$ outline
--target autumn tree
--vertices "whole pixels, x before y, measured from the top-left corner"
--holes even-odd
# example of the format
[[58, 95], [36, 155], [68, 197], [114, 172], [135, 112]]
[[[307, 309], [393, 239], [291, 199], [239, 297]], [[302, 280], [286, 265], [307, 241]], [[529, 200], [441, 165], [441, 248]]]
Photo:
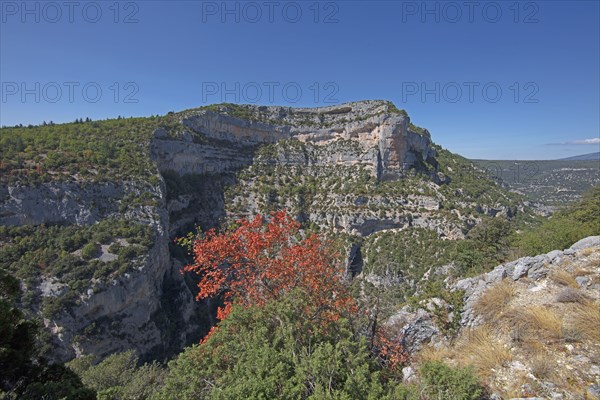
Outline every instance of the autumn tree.
[[260, 214], [250, 220], [242, 219], [229, 229], [219, 233], [213, 229], [195, 239], [192, 243], [194, 262], [183, 269], [188, 272], [195, 272], [200, 278], [197, 300], [220, 295], [224, 305], [218, 309], [217, 318], [223, 320], [230, 312], [233, 304], [244, 306], [263, 305], [270, 301], [281, 299], [293, 290], [304, 294], [303, 312], [305, 316], [319, 326], [325, 327], [328, 323], [352, 312], [355, 308], [354, 302], [343, 282], [344, 271], [339, 264], [339, 255], [332, 251], [329, 243], [314, 233], [304, 237], [299, 233], [300, 224], [284, 212], [272, 213], [267, 221]]
[[[246, 308], [253, 306], [261, 307], [273, 301], [282, 301], [293, 292], [298, 300], [295, 305], [301, 309], [297, 318], [308, 321], [306, 334], [323, 333], [335, 328], [335, 322], [342, 318], [356, 321], [359, 309], [344, 280], [345, 270], [340, 263], [340, 254], [334, 251], [333, 244], [314, 233], [301, 235], [300, 224], [285, 212], [271, 213], [269, 218], [258, 215], [251, 219], [241, 219], [228, 229], [218, 232], [214, 229], [186, 240], [193, 251], [194, 262], [183, 269], [188, 272], [195, 272], [199, 277], [197, 300], [218, 296], [222, 298], [223, 306], [218, 309], [218, 320], [225, 320], [234, 305]], [[372, 331], [369, 343], [381, 361], [387, 366], [395, 367], [401, 365], [407, 358], [397, 338], [388, 338], [382, 324]], [[214, 332], [214, 327], [205, 340]]]

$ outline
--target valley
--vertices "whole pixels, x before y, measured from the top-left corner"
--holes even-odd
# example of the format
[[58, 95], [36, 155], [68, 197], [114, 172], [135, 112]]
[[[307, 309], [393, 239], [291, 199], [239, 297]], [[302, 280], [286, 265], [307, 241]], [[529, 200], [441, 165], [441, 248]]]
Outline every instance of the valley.
[[[238, 224], [238, 220], [285, 210], [299, 223], [301, 235], [317, 234], [330, 242], [349, 278], [356, 299], [373, 317], [361, 330], [380, 320], [393, 325], [400, 308], [408, 319], [432, 310], [422, 305], [436, 298], [449, 307], [447, 315], [430, 316], [440, 337], [451, 338], [462, 329], [463, 300], [450, 282], [488, 272], [497, 265], [517, 257], [547, 251], [547, 246], [566, 246], [586, 235], [598, 234], [592, 221], [583, 220], [567, 236], [538, 243], [536, 229], [556, 234], [539, 220], [540, 207], [562, 205], [580, 199], [584, 190], [598, 184], [593, 162], [579, 161], [521, 163], [477, 161], [472, 162], [433, 143], [430, 132], [413, 124], [406, 112], [385, 101], [365, 101], [312, 109], [227, 104], [213, 105], [157, 117], [83, 122], [35, 127], [2, 128], [2, 176], [0, 190], [0, 255], [2, 272], [17, 279], [21, 290], [15, 301], [20, 309], [41, 327], [36, 354], [51, 362], [72, 364], [91, 357], [97, 362], [133, 351], [138, 363], [169, 360], [204, 337], [215, 324], [220, 298], [196, 300], [198, 278], [181, 270], [193, 260], [176, 239]], [[434, 340], [429, 336], [406, 345], [411, 353], [421, 350], [420, 342]], [[533, 164], [536, 168], [531, 181], [524, 178]], [[532, 236], [518, 235], [517, 230], [533, 231]]]

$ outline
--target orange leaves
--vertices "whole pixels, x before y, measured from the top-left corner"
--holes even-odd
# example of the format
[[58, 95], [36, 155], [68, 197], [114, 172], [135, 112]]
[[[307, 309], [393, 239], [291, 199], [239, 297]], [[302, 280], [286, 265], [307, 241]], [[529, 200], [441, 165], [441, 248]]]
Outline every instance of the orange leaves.
[[[326, 332], [334, 328], [335, 322], [344, 317], [354, 317], [358, 312], [358, 307], [343, 281], [344, 269], [340, 268], [338, 255], [332, 251], [333, 245], [314, 233], [302, 239], [299, 229], [301, 225], [285, 212], [281, 211], [264, 218], [260, 215], [248, 220], [239, 220], [232, 229], [219, 233], [212, 229], [193, 241], [194, 263], [185, 267], [184, 271], [196, 273], [200, 278], [197, 300], [221, 295], [224, 305], [218, 309], [217, 318], [222, 321], [231, 313], [233, 303], [243, 307], [262, 306], [271, 301], [282, 300], [285, 296], [293, 293], [297, 298], [298, 315], [313, 329]], [[406, 355], [398, 342], [387, 339], [379, 330], [374, 337], [375, 348], [384, 363], [393, 368], [406, 362]], [[204, 340], [217, 328], [213, 328]]]
[[217, 317], [221, 320], [227, 317], [231, 310], [231, 305], [235, 303], [243, 306], [264, 305], [267, 301], [280, 299], [291, 291], [298, 291], [303, 295], [306, 318], [324, 322], [337, 320], [342, 315], [357, 309], [342, 280], [343, 272], [338, 266], [336, 255], [332, 253], [330, 244], [314, 234], [302, 239], [299, 233], [300, 224], [284, 212], [272, 213], [267, 222], [260, 214], [250, 220], [239, 220], [235, 228], [222, 233], [211, 230], [193, 243], [194, 263], [185, 267], [184, 271], [197, 273], [200, 278], [197, 300], [218, 295], [223, 295], [224, 307], [219, 308]]
[[399, 343], [397, 340], [391, 340], [385, 336], [385, 332], [381, 329], [376, 332], [374, 340], [375, 345], [378, 349], [379, 356], [387, 363], [389, 368], [394, 369], [403, 365], [408, 359], [408, 355], [403, 347]]

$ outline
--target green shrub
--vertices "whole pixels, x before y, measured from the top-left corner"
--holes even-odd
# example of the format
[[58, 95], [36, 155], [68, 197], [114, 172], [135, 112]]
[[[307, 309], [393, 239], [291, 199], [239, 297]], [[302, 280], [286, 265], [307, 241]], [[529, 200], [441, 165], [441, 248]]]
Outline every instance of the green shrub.
[[128, 246], [124, 247], [121, 247], [118, 252], [119, 258], [123, 258], [125, 260], [130, 260], [136, 257], [138, 253], [135, 246]]
[[[294, 296], [285, 300], [268, 304], [264, 308], [254, 307], [247, 309], [235, 308], [206, 342], [186, 349], [174, 360], [169, 363], [169, 373], [159, 399], [233, 399], [260, 398], [267, 399], [284, 398], [395, 399], [408, 398], [407, 391], [402, 391], [394, 379], [384, 380], [381, 368], [372, 357], [365, 341], [353, 336], [348, 321], [339, 320], [331, 333], [321, 333], [306, 319], [300, 317], [302, 301]], [[393, 395], [397, 391], [402, 397]]]
[[155, 362], [138, 366], [138, 358], [132, 350], [125, 352], [112, 354], [97, 365], [93, 365], [93, 356], [87, 356], [67, 362], [67, 367], [81, 378], [81, 382], [98, 393], [97, 398], [105, 400], [122, 399], [148, 399], [161, 387], [166, 371], [159, 364]]
[[119, 253], [123, 247], [121, 244], [118, 243], [114, 243], [108, 247], [108, 251], [113, 254], [118, 255]]
[[519, 250], [519, 255], [523, 256], [527, 255], [531, 256], [548, 252], [557, 249], [561, 250], [569, 247], [577, 241], [588, 236], [600, 235], [600, 186], [596, 186], [584, 194], [581, 201], [567, 207], [545, 220], [537, 226], [514, 237], [512, 245]]
[[100, 245], [97, 243], [87, 243], [82, 249], [81, 253], [83, 258], [88, 260], [97, 257], [100, 251]]
[[421, 379], [424, 393], [431, 399], [475, 400], [483, 398], [484, 390], [482, 383], [470, 368], [455, 368], [438, 361], [428, 361], [423, 364], [420, 369]]
[[95, 233], [92, 239], [95, 242], [97, 242], [101, 244], [108, 244], [114, 236], [108, 231], [103, 231], [105, 230]]

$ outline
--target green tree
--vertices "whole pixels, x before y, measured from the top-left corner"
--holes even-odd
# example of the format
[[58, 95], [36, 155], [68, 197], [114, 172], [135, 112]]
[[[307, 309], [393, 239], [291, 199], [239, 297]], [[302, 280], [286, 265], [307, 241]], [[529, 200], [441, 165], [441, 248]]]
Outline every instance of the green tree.
[[93, 365], [94, 356], [87, 356], [72, 360], [67, 364], [68, 368], [78, 375], [86, 386], [96, 391], [98, 400], [140, 400], [150, 398], [162, 384], [166, 371], [159, 364], [155, 362], [138, 366], [138, 358], [132, 350], [121, 353], [112, 354], [97, 365]]
[[35, 350], [36, 331], [36, 324], [26, 319], [25, 315], [16, 307], [15, 301], [19, 294], [19, 288], [18, 281], [4, 270], [0, 268], [0, 399], [20, 399], [35, 400], [39, 399], [56, 400], [60, 399], [89, 400], [95, 399], [95, 392], [83, 386], [78, 377], [69, 370], [60, 365], [48, 365], [44, 359], [37, 357]]
[[206, 342], [187, 349], [175, 360], [169, 363], [169, 372], [165, 386], [157, 399], [176, 399], [301, 398], [378, 399], [407, 397], [391, 397], [398, 393], [408, 393], [393, 380], [385, 379], [380, 366], [373, 357], [365, 341], [354, 336], [349, 321], [337, 320], [334, 329], [326, 333], [319, 330], [301, 312], [303, 297], [295, 292], [282, 301], [272, 302], [263, 307], [235, 308]]
[[15, 301], [20, 292], [18, 281], [6, 272], [0, 269], [0, 384], [0, 388], [9, 388], [16, 378], [22, 375], [28, 370], [34, 349], [35, 330], [35, 326], [32, 322], [27, 320], [23, 314], [15, 305]]
[[476, 400], [481, 399], [484, 393], [484, 389], [482, 384], [479, 379], [470, 368], [454, 368], [438, 361], [430, 361], [423, 364], [420, 369], [423, 391], [427, 396], [428, 399]]
[[557, 249], [561, 250], [569, 247], [577, 241], [588, 236], [600, 235], [600, 186], [596, 186], [584, 194], [580, 201], [565, 208], [544, 221], [539, 225], [514, 237], [513, 244], [519, 251], [520, 255], [533, 255], [545, 253]]

